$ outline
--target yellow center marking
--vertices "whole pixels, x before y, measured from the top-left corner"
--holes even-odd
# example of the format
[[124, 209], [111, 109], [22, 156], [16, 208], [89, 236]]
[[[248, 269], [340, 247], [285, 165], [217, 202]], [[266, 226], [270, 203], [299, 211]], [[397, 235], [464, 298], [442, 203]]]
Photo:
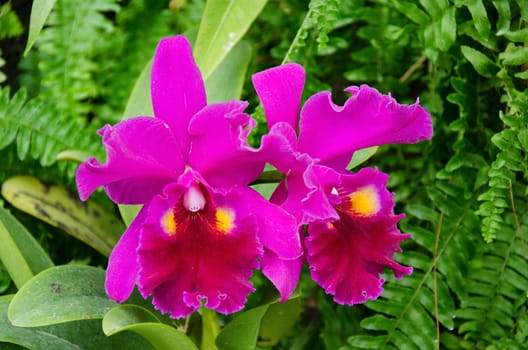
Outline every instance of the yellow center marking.
[[169, 235], [173, 235], [176, 234], [177, 230], [177, 223], [174, 218], [173, 210], [169, 209], [161, 218], [160, 222], [162, 230]]
[[380, 199], [377, 191], [375, 186], [369, 186], [363, 187], [354, 192], [350, 194], [349, 199], [349, 209], [355, 214], [366, 217], [374, 215], [380, 210]]
[[219, 207], [221, 208], [217, 208], [215, 215], [216, 223], [216, 229], [221, 232], [225, 234], [229, 234], [234, 227], [235, 214], [233, 210], [229, 208], [225, 208]]

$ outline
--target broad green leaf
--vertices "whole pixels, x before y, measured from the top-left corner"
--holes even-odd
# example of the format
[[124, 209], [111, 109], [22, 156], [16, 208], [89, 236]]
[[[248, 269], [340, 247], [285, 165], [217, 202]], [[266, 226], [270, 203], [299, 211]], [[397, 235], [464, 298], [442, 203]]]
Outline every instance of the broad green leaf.
[[7, 344], [17, 344], [26, 348], [34, 350], [112, 350], [116, 349], [139, 350], [147, 350], [152, 349], [148, 343], [138, 336], [132, 335], [124, 335], [110, 338], [105, 336], [102, 330], [101, 324], [101, 320], [86, 320], [69, 322], [55, 325], [40, 327], [19, 327], [12, 325], [7, 316], [7, 311], [13, 295], [0, 297], [0, 349], [9, 348]]
[[4, 208], [0, 207], [0, 246], [0, 259], [17, 287], [20, 288], [36, 274], [48, 268], [53, 266], [53, 263], [44, 250], [30, 233]]
[[[122, 117], [122, 120], [124, 120], [138, 116], [154, 116], [151, 99], [150, 86], [150, 81], [152, 64], [152, 60], [146, 64], [136, 82], [129, 98]], [[141, 207], [140, 205], [119, 205], [119, 209], [122, 219], [128, 227], [139, 211]]]
[[11, 285], [12, 279], [9, 274], [8, 272], [3, 265], [1, 259], [0, 260], [0, 295], [5, 294], [8, 289]]
[[116, 306], [106, 313], [103, 319], [102, 324], [105, 334], [110, 335], [120, 331], [122, 328], [132, 324], [141, 323], [154, 322], [160, 323], [160, 320], [150, 311], [140, 306], [131, 304], [125, 304]]
[[220, 350], [246, 350], [255, 349], [259, 332], [261, 322], [270, 304], [266, 304], [243, 312], [237, 315], [232, 321], [227, 324], [217, 337], [216, 344]]
[[[237, 314], [223, 329], [217, 337], [216, 344], [219, 350], [246, 350], [255, 349], [257, 345], [257, 340], [262, 339], [262, 345], [268, 346], [276, 343], [290, 328], [295, 323], [300, 312], [300, 306], [297, 294], [285, 303], [278, 303], [277, 301], [272, 301], [249, 310]], [[276, 291], [273, 291], [274, 299]]]
[[461, 51], [464, 56], [472, 65], [479, 74], [485, 77], [492, 77], [497, 73], [499, 69], [495, 63], [483, 53], [468, 46], [462, 45], [461, 47]]
[[277, 187], [278, 183], [281, 182], [284, 177], [277, 169], [269, 164], [266, 164], [265, 168], [263, 172], [259, 177], [251, 186], [263, 196], [268, 199], [269, 199]]
[[[77, 346], [64, 339], [60, 338], [53, 334], [48, 332], [40, 331], [30, 328], [26, 328], [13, 326], [7, 317], [7, 309], [13, 297], [12, 295], [0, 296], [0, 342], [7, 342], [19, 345], [32, 350], [46, 350], [50, 349], [59, 350], [80, 350]], [[3, 348], [1, 344], [0, 347]]]
[[347, 168], [352, 169], [363, 163], [375, 155], [378, 149], [378, 146], [372, 146], [374, 147], [370, 147], [359, 150], [354, 152], [353, 156]]
[[106, 209], [91, 201], [83, 202], [65, 188], [61, 186], [43, 182], [32, 176], [14, 176], [5, 181], [2, 186], [2, 195], [14, 206], [21, 210], [65, 231], [74, 237], [84, 242], [100, 252], [108, 256], [117, 241], [125, 228], [122, 222]]
[[196, 346], [185, 334], [166, 324], [160, 323], [158, 319], [151, 313], [147, 310], [134, 305], [121, 305], [114, 308], [107, 313], [103, 320], [103, 331], [108, 336], [113, 336], [125, 331], [130, 331], [138, 334], [150, 342], [156, 350], [170, 350], [174, 349], [183, 350], [199, 350]]
[[257, 184], [250, 186], [254, 189], [267, 199], [270, 199], [271, 196], [277, 187], [277, 183], [260, 183], [262, 184]]
[[128, 227], [137, 215], [140, 209], [141, 209], [141, 205], [119, 205], [119, 211], [123, 220], [125, 223], [127, 227]]
[[136, 82], [129, 98], [122, 117], [123, 120], [138, 116], [153, 116], [153, 110], [151, 101], [150, 86], [150, 80], [152, 64], [152, 60], [146, 64]]
[[29, 26], [29, 30], [27, 43], [24, 52], [24, 56], [31, 49], [44, 25], [46, 20], [54, 5], [57, 0], [34, 0], [32, 4], [31, 14]]
[[14, 325], [26, 327], [42, 326], [77, 320], [94, 319], [101, 319], [116, 303], [108, 298], [104, 289], [105, 272], [101, 269], [89, 266], [79, 265], [64, 265], [50, 268], [38, 274], [25, 284], [14, 297], [9, 307], [8, 314], [10, 320]]
[[251, 58], [252, 52], [251, 46], [246, 41], [241, 41], [234, 47], [220, 64], [206, 80], [205, 83], [208, 103], [222, 102], [240, 98], [248, 66]]
[[276, 345], [291, 329], [298, 320], [302, 310], [302, 306], [299, 298], [294, 298], [282, 303], [275, 303], [270, 305], [262, 320], [258, 340], [258, 345], [264, 347], [270, 347]]
[[204, 79], [207, 79], [220, 63], [237, 43], [248, 29], [251, 24], [266, 4], [267, 0], [209, 0], [206, 3], [196, 41], [194, 47], [194, 55], [203, 75]]

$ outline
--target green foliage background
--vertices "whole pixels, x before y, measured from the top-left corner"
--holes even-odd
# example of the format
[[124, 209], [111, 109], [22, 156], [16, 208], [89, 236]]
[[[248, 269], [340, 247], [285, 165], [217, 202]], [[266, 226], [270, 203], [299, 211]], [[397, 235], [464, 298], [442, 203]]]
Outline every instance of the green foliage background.
[[[292, 60], [305, 66], [308, 78], [305, 97], [325, 88], [332, 90], [337, 103], [347, 98], [341, 91], [349, 85], [368, 84], [385, 93], [389, 92], [401, 103], [412, 103], [418, 97], [434, 118], [435, 135], [431, 142], [401, 146], [384, 146], [366, 163], [390, 174], [390, 189], [396, 193], [397, 211], [408, 214], [401, 224], [402, 231], [413, 233], [397, 260], [414, 268], [413, 274], [398, 281], [389, 276], [382, 297], [355, 307], [337, 306], [303, 273], [301, 298], [302, 312], [299, 320], [274, 348], [279, 349], [526, 349], [528, 345], [528, 188], [528, 5], [525, 0], [416, 0], [270, 0], [244, 37], [254, 50], [242, 96], [255, 106], [259, 105], [249, 80], [251, 73]], [[0, 58], [2, 86], [0, 96], [0, 182], [14, 175], [34, 175], [44, 180], [53, 180], [74, 191], [73, 177], [77, 163], [70, 157], [61, 157], [62, 151], [73, 150], [79, 155], [105, 156], [96, 129], [105, 123], [114, 123], [120, 120], [136, 80], [151, 57], [161, 36], [194, 32], [199, 24], [205, 1], [93, 0], [58, 0], [31, 52], [15, 59], [16, 69], [7, 70]], [[73, 260], [104, 266], [106, 258], [54, 228], [11, 208], [16, 217], [31, 231], [57, 264]], [[28, 23], [29, 12], [15, 14], [8, 2], [0, 8], [0, 40], [25, 40], [27, 31], [21, 23]], [[7, 294], [17, 291], [6, 271], [0, 268], [0, 293]], [[118, 213], [111, 203], [100, 193], [94, 201]], [[258, 293], [251, 300], [256, 306], [263, 293]], [[262, 121], [262, 112], [257, 108], [253, 116]], [[256, 275], [255, 284], [265, 287], [265, 283]]]

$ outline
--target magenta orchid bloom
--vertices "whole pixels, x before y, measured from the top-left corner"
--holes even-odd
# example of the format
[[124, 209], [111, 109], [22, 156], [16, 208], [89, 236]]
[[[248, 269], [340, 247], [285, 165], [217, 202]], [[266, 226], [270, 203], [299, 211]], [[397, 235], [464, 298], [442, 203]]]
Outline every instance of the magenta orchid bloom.
[[[294, 217], [278, 206], [270, 203], [247, 185], [256, 179], [262, 171], [265, 163], [259, 152], [248, 145], [247, 137], [256, 122], [243, 113], [247, 102], [235, 101], [207, 105], [204, 83], [199, 70], [194, 61], [190, 45], [183, 35], [161, 39], [155, 54], [151, 74], [151, 88], [154, 117], [137, 117], [123, 121], [114, 126], [106, 126], [100, 130], [107, 153], [106, 163], [102, 164], [93, 158], [80, 165], [76, 178], [81, 199], [86, 200], [97, 187], [103, 186], [110, 198], [120, 204], [144, 204], [142, 208], [111, 253], [106, 276], [106, 289], [109, 296], [119, 302], [127, 300], [136, 284], [143, 297], [152, 296], [155, 307], [175, 318], [186, 316], [203, 306], [225, 313], [231, 313], [242, 309], [248, 294], [255, 289], [248, 280], [254, 270], [260, 266], [264, 251], [270, 252], [283, 261], [296, 261], [303, 253]], [[283, 276], [271, 275], [272, 282], [279, 287], [288, 282]]]
[[[381, 276], [386, 268], [391, 269], [397, 278], [412, 272], [412, 268], [403, 266], [394, 261], [393, 254], [401, 250], [399, 244], [410, 236], [399, 231], [396, 224], [404, 215], [394, 215], [394, 202], [391, 194], [386, 188], [388, 176], [376, 169], [365, 168], [355, 174], [346, 169], [354, 152], [363, 148], [391, 143], [413, 143], [432, 138], [432, 123], [430, 115], [417, 103], [410, 105], [400, 105], [393, 98], [365, 85], [345, 89], [353, 95], [341, 107], [333, 103], [329, 92], [316, 93], [307, 100], [299, 114], [299, 105], [305, 79], [304, 69], [296, 64], [287, 64], [253, 75], [253, 83], [262, 102], [270, 130], [263, 140], [263, 148], [267, 153], [268, 161], [285, 175], [285, 179], [280, 183], [271, 199], [295, 216], [299, 225], [308, 224], [308, 235], [305, 240], [306, 258], [310, 267], [312, 278], [340, 303], [350, 305], [377, 298], [381, 293], [384, 280]], [[303, 259], [283, 261], [265, 254], [263, 261], [271, 258], [275, 263], [271, 265], [276, 271], [293, 276], [298, 275]]]

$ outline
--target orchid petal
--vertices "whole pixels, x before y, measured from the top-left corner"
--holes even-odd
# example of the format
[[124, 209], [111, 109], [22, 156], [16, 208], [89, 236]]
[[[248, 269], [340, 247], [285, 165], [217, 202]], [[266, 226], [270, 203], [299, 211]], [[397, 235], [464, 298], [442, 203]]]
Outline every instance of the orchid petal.
[[[307, 257], [313, 279], [324, 288], [326, 292], [333, 295], [336, 302], [349, 305], [360, 303], [377, 298], [383, 291], [384, 278], [380, 277], [385, 268], [392, 269], [397, 279], [412, 272], [412, 268], [403, 266], [393, 260], [394, 253], [401, 251], [399, 244], [411, 235], [401, 234], [396, 225], [403, 216], [393, 214], [394, 203], [390, 192], [385, 189], [387, 179], [386, 175], [374, 169], [365, 168], [357, 174], [344, 176], [339, 192], [344, 198], [337, 208], [340, 216], [339, 220], [324, 223], [320, 222], [310, 224], [308, 228], [309, 236], [306, 240]], [[353, 194], [359, 194], [362, 198], [356, 198]], [[360, 202], [354, 205], [355, 198]]]
[[154, 195], [158, 194], [167, 183], [177, 178], [184, 168], [184, 164], [177, 150], [178, 146], [172, 133], [164, 122], [148, 117], [138, 117], [123, 121], [112, 127], [108, 125], [100, 130], [107, 153], [107, 162], [101, 165], [94, 157], [79, 166], [76, 176], [77, 187], [82, 200], [86, 200], [97, 187], [104, 186], [109, 196], [116, 202], [122, 204], [142, 204], [148, 202]]
[[275, 253], [280, 259], [291, 260], [299, 258], [303, 253], [298, 228], [297, 222], [293, 216], [280, 207], [267, 201], [264, 197], [254, 190], [247, 187], [239, 187], [232, 190], [229, 195], [230, 205], [235, 205], [242, 216], [254, 215], [258, 229], [258, 237], [264, 248], [268, 249]]
[[305, 71], [303, 67], [295, 63], [289, 63], [283, 65], [271, 68], [255, 74], [252, 77], [253, 84], [263, 106], [268, 124], [269, 129], [278, 122], [286, 122], [295, 130], [297, 130], [300, 105], [305, 79]]
[[287, 189], [288, 194], [286, 199], [280, 204], [284, 209], [294, 215], [300, 225], [321, 220], [326, 221], [339, 218], [333, 206], [335, 197], [331, 192], [339, 183], [339, 175], [331, 169], [317, 164], [313, 164], [313, 160], [306, 156], [306, 167], [305, 171], [301, 173], [292, 171], [287, 177], [284, 185]]
[[166, 122], [175, 134], [182, 156], [186, 157], [189, 150], [189, 137], [187, 133], [187, 127], [191, 117], [204, 107], [207, 102], [203, 79], [192, 55], [192, 49], [187, 39], [181, 35], [163, 38], [158, 45], [154, 57], [151, 75], [151, 91], [153, 108], [155, 117]]
[[143, 207], [124, 233], [119, 241], [114, 248], [109, 258], [108, 267], [106, 273], [105, 289], [110, 298], [119, 302], [125, 301], [130, 295], [134, 288], [136, 280], [138, 267], [136, 250], [138, 246], [141, 226], [146, 216], [147, 212], [146, 207]]
[[247, 102], [232, 101], [230, 102], [213, 104], [206, 107], [193, 118], [189, 126], [189, 131], [192, 141], [192, 145], [189, 157], [189, 165], [203, 175], [212, 187], [231, 187], [235, 185], [245, 185], [255, 180], [264, 168], [265, 160], [257, 154], [256, 149], [251, 148], [247, 142], [247, 137], [256, 122], [242, 111], [247, 107]]
[[262, 250], [255, 233], [256, 228], [252, 217], [243, 217], [235, 206], [230, 207], [229, 199], [211, 193], [202, 184], [200, 187], [206, 201], [204, 208], [197, 212], [188, 212], [181, 203], [183, 196], [187, 190], [187, 184], [174, 184], [166, 187], [163, 194], [154, 198], [149, 206], [148, 216], [141, 232], [138, 254], [140, 269], [138, 275], [138, 284], [140, 292], [145, 296], [152, 295], [154, 306], [164, 312], [168, 312], [175, 318], [184, 317], [196, 310], [202, 305], [222, 313], [231, 313], [240, 310], [244, 305], [248, 294], [254, 290], [248, 279], [254, 269], [258, 267], [258, 260], [262, 255]]
[[337, 106], [332, 102], [330, 92], [321, 92], [308, 99], [301, 112], [299, 143], [299, 151], [305, 152], [316, 158], [320, 159], [321, 163], [342, 171], [348, 164], [354, 151], [364, 148], [391, 143], [413, 143], [430, 139], [433, 131], [431, 118], [427, 111], [417, 103], [410, 105], [400, 105], [389, 95], [382, 95], [376, 89], [363, 85], [359, 87], [351, 87], [345, 90], [353, 95], [345, 102], [344, 106]]
[[287, 260], [281, 259], [274, 253], [268, 250], [265, 250], [264, 255], [261, 262], [263, 274], [272, 282], [279, 292], [281, 297], [280, 297], [279, 301], [284, 302], [291, 296], [297, 285], [304, 260], [303, 256], [293, 260]]
[[274, 166], [276, 169], [285, 174], [289, 173], [292, 167], [298, 167], [300, 172], [304, 168], [304, 164], [297, 159], [301, 156], [297, 151], [297, 137], [294, 129], [288, 124], [284, 122], [278, 122], [270, 128], [269, 133], [263, 136], [261, 146], [258, 151], [261, 156], [265, 158], [267, 162]]

